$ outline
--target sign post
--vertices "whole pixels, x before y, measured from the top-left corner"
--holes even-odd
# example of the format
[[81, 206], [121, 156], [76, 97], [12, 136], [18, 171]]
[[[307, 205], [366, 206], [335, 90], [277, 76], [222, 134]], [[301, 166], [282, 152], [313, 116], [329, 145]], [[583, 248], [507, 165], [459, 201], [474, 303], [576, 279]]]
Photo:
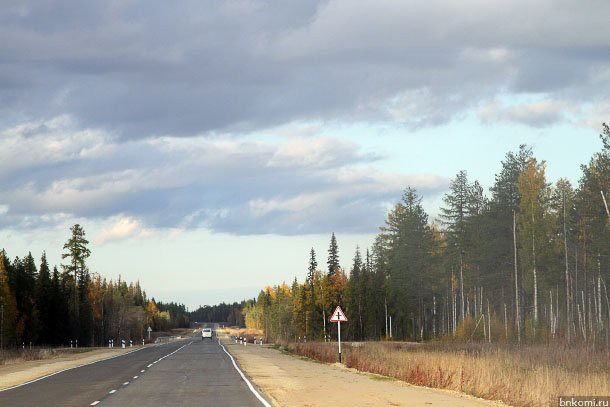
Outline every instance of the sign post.
[[149, 326], [147, 329], [148, 335], [148, 339], [150, 342], [151, 336], [152, 328]]
[[337, 306], [330, 319], [330, 322], [336, 322], [338, 325], [338, 345], [339, 359], [339, 363], [343, 362], [342, 361], [341, 340], [341, 322], [347, 322], [348, 320], [344, 313], [340, 307], [341, 306]]

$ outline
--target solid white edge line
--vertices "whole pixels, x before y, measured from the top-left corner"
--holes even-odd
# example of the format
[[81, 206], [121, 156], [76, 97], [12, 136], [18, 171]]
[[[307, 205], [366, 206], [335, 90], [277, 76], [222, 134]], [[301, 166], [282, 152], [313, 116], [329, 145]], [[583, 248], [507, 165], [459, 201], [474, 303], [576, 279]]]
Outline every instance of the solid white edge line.
[[259, 394], [251, 383], [237, 365], [234, 358], [233, 357], [219, 341], [218, 343], [226, 354], [230, 357], [231, 360], [233, 365], [247, 385], [250, 390], [263, 405], [263, 406], [267, 407], [271, 407], [271, 405]]
[[68, 368], [46, 375], [30, 381], [9, 387], [4, 389], [0, 389], [0, 393], [20, 387], [34, 383], [47, 378], [67, 371], [79, 368], [101, 362], [119, 357], [125, 356], [132, 353], [139, 351], [146, 348], [141, 348], [124, 353], [117, 355], [112, 356], [107, 358], [84, 364]]

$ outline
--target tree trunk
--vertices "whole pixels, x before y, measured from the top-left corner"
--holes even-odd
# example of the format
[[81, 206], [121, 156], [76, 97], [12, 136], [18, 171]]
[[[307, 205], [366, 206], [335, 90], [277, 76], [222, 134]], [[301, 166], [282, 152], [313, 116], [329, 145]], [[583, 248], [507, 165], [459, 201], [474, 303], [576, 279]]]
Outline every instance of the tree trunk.
[[461, 314], [462, 320], [463, 322], [465, 318], [465, 314], [464, 291], [463, 269], [463, 262], [462, 253], [460, 253], [460, 285], [461, 305]]
[[517, 256], [516, 231], [516, 213], [517, 212], [513, 211], [513, 229], [514, 263], [514, 269], [515, 291], [515, 317], [518, 340], [519, 344], [521, 339], [520, 332], [520, 309], [519, 298], [518, 279]]
[[566, 335], [567, 341], [569, 344], [571, 339], [570, 332], [570, 297], [569, 280], [568, 257], [567, 235], [566, 218], [566, 213], [565, 192], [563, 195], [563, 223], [564, 241], [565, 263], [565, 269], [566, 291], [566, 311], [567, 331]]

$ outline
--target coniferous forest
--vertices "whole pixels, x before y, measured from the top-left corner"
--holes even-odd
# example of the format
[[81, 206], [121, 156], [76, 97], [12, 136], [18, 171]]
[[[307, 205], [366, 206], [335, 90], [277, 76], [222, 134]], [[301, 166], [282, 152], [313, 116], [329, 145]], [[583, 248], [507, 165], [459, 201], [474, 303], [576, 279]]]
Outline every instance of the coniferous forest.
[[149, 299], [138, 282], [128, 283], [120, 278], [116, 281], [106, 279], [95, 273], [91, 273], [87, 265], [87, 260], [91, 254], [85, 232], [81, 225], [76, 224], [70, 230], [70, 237], [63, 247], [63, 265], [51, 267], [44, 252], [38, 262], [30, 252], [24, 258], [16, 257], [11, 261], [5, 250], [0, 251], [0, 317], [2, 348], [19, 346], [40, 345], [67, 346], [78, 341], [79, 346], [105, 346], [110, 339], [139, 341], [145, 337], [148, 326], [157, 331], [190, 326], [186, 307], [181, 304], [156, 302], [153, 297]]
[[610, 200], [610, 128], [604, 123], [600, 151], [581, 167], [582, 173], [577, 186], [562, 178], [551, 185], [545, 175], [546, 163], [537, 159], [530, 147], [524, 145], [505, 155], [489, 192], [462, 170], [453, 178], [437, 219], [431, 219], [422, 206], [422, 196], [409, 187], [390, 212], [370, 248], [356, 249], [348, 271], [339, 267], [339, 246], [333, 233], [324, 265], [312, 248], [309, 253], [309, 265], [303, 282], [284, 283], [263, 289], [257, 299], [243, 307], [247, 327], [264, 330], [269, 340], [321, 339], [337, 327], [328, 322], [329, 314], [340, 304], [350, 320], [341, 329], [347, 339], [358, 340], [388, 338], [413, 341], [441, 338], [454, 338], [495, 342], [534, 342], [557, 341], [567, 344], [584, 343], [607, 348], [610, 342], [610, 306], [609, 301], [610, 267], [610, 213], [606, 202]]

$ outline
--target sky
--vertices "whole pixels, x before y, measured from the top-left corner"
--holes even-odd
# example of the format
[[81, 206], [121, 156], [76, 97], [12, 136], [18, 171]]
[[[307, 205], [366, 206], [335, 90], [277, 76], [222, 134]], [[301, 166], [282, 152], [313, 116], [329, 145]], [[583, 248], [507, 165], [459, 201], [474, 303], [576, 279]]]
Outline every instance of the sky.
[[25, 1], [4, 3], [0, 9], [0, 244], [11, 257], [47, 252], [51, 264], [61, 264], [62, 247], [74, 222], [82, 224], [91, 243], [90, 270], [108, 278], [140, 281], [150, 297], [184, 303], [189, 307], [255, 297], [263, 286], [305, 277], [310, 247], [315, 249], [322, 268], [331, 234], [337, 233], [342, 266], [348, 268], [357, 246], [365, 250], [406, 187], [416, 188], [433, 222], [452, 178], [462, 169], [489, 189], [506, 153], [528, 143], [539, 160], [546, 160], [549, 183], [563, 177], [577, 185], [581, 168], [600, 147], [601, 122], [610, 121], [610, 2], [603, 0], [482, 1], [416, 0], [233, 0], [203, 1], [115, 0], [84, 2], [75, 0]]

